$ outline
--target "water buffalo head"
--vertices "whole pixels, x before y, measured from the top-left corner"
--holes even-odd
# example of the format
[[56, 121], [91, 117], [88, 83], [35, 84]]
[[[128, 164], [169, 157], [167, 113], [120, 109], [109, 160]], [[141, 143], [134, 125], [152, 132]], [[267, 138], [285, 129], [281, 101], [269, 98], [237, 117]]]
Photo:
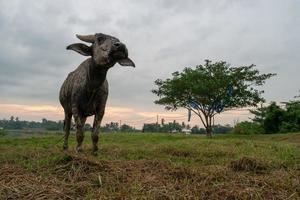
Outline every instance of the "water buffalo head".
[[85, 56], [91, 56], [95, 64], [102, 67], [112, 67], [116, 62], [123, 66], [130, 66], [135, 67], [134, 63], [128, 56], [128, 51], [125, 44], [119, 41], [119, 39], [112, 36], [100, 33], [97, 33], [93, 35], [76, 35], [78, 39], [91, 44], [90, 46], [81, 43], [77, 43], [67, 46], [67, 50], [73, 50]]

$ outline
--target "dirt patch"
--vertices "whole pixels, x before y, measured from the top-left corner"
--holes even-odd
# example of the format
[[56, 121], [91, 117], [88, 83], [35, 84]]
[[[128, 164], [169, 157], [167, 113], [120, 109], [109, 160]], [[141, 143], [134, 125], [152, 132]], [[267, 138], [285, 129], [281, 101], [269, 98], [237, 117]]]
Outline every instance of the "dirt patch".
[[239, 159], [230, 163], [230, 168], [235, 171], [245, 171], [260, 172], [267, 169], [267, 165], [261, 161], [258, 160], [254, 158], [248, 157], [243, 157]]

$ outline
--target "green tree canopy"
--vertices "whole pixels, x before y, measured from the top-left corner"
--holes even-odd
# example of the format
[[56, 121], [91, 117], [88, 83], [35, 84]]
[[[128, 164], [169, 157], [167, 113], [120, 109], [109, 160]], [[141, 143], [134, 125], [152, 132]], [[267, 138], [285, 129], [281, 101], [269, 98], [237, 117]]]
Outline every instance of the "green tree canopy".
[[223, 61], [213, 63], [209, 60], [205, 60], [205, 64], [196, 66], [194, 69], [189, 67], [185, 68], [182, 72], [175, 71], [172, 75], [172, 77], [165, 80], [158, 79], [154, 82], [158, 88], [151, 91], [160, 98], [154, 102], [157, 104], [164, 105], [167, 110], [175, 110], [179, 108], [185, 108], [190, 110], [198, 116], [205, 127], [207, 135], [211, 137], [213, 123], [212, 122], [213, 116], [225, 110], [248, 106], [256, 106], [259, 102], [263, 102], [264, 100], [262, 96], [263, 90], [258, 90], [256, 86], [260, 86], [264, 84], [267, 79], [275, 75], [270, 73], [266, 74], [260, 74], [258, 70], [254, 68], [255, 65], [236, 67], [232, 67], [227, 63]]
[[281, 106], [277, 105], [276, 102], [271, 102], [269, 105], [265, 106], [261, 106], [261, 107], [254, 110], [250, 110], [250, 111], [254, 116], [255, 117], [251, 120], [254, 122], [259, 124], [263, 128], [265, 133], [269, 134], [275, 133], [279, 133], [296, 132], [300, 130], [300, 101], [291, 101], [287, 102], [283, 102]]

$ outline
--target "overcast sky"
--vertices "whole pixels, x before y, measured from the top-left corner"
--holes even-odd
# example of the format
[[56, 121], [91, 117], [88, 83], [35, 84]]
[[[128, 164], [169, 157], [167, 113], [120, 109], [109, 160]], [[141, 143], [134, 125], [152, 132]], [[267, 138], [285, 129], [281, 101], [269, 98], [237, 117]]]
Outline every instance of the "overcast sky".
[[[154, 86], [153, 82], [158, 78], [168, 78], [172, 72], [204, 63], [204, 59], [210, 59], [214, 61], [224, 60], [235, 66], [255, 64], [261, 72], [279, 74], [266, 83], [262, 89], [266, 91], [264, 95], [267, 101], [286, 101], [298, 94], [300, 82], [299, 75], [300, 51], [300, 0], [212, 0], [208, 1], [200, 0], [181, 1], [169, 0], [150, 0], [80, 1], [68, 1], [54, 0], [28, 1], [0, 0], [0, 36], [1, 40], [0, 57], [0, 118], [7, 118], [11, 115], [19, 116], [23, 119], [32, 120], [39, 120], [44, 117], [55, 120], [62, 119], [62, 112], [58, 100], [59, 88], [69, 72], [75, 69], [86, 57], [64, 49], [68, 45], [78, 41], [74, 34], [93, 34], [97, 32], [109, 34], [117, 37], [126, 44], [129, 51], [129, 56], [135, 61], [136, 69], [117, 65], [109, 71], [108, 78], [110, 89], [107, 112], [103, 121], [120, 120], [138, 126], [142, 123], [154, 120], [157, 113], [170, 119], [186, 120], [186, 111], [181, 111], [174, 113], [165, 112], [162, 107], [152, 104], [156, 97], [150, 92]], [[248, 119], [246, 113], [234, 111], [218, 117], [218, 123], [231, 123], [235, 120]], [[200, 123], [195, 118], [193, 123]]]

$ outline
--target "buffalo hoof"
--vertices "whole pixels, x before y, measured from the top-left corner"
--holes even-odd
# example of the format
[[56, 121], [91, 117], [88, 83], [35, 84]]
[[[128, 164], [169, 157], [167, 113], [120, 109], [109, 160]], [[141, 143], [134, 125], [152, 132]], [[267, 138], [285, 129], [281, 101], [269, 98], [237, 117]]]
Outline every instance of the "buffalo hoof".
[[66, 150], [64, 151], [68, 150], [68, 145], [63, 145], [63, 150]]
[[93, 155], [97, 155], [98, 153], [98, 147], [97, 146], [93, 146], [92, 153]]
[[76, 150], [77, 153], [83, 153], [83, 149], [81, 147], [77, 147]]

